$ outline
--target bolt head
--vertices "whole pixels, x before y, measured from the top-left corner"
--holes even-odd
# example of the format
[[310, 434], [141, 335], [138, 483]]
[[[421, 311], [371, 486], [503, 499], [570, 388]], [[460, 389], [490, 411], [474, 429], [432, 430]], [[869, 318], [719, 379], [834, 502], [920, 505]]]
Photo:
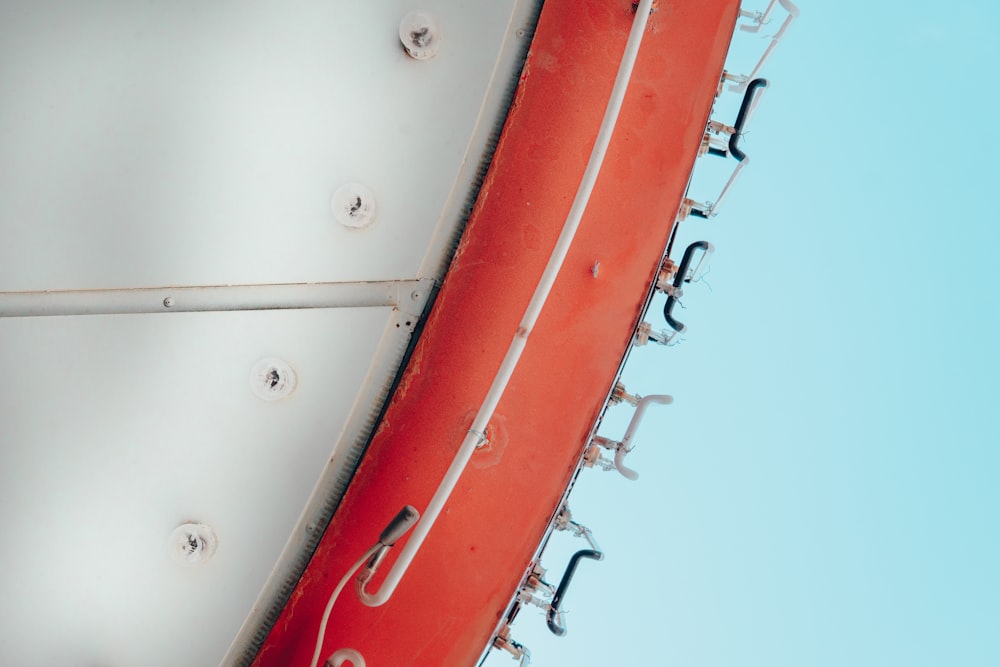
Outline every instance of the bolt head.
[[218, 540], [214, 530], [208, 525], [197, 523], [186, 523], [177, 527], [171, 534], [168, 541], [168, 546], [172, 559], [180, 565], [191, 566], [207, 562], [214, 554], [218, 545]]
[[407, 54], [415, 60], [428, 60], [436, 56], [439, 50], [442, 38], [442, 34], [434, 18], [428, 13], [421, 11], [412, 11], [403, 17], [399, 27], [399, 38]]
[[349, 228], [360, 228], [367, 227], [375, 220], [376, 212], [375, 196], [371, 189], [360, 183], [348, 183], [338, 188], [332, 197], [331, 206], [334, 217], [341, 224]]
[[290, 365], [282, 360], [274, 358], [265, 358], [258, 361], [252, 368], [250, 379], [251, 389], [256, 396], [262, 400], [269, 401], [277, 401], [290, 395], [295, 389], [297, 382], [296, 374]]

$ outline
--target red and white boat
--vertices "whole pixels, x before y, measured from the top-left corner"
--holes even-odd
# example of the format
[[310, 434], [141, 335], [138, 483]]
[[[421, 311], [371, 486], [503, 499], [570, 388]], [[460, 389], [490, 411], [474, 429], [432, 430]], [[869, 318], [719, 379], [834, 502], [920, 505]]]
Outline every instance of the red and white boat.
[[[0, 665], [136, 665], [476, 665], [488, 651], [506, 651], [526, 665], [529, 654], [510, 626], [522, 605], [541, 606], [554, 633], [566, 631], [559, 607], [578, 564], [604, 557], [595, 539], [567, 510], [569, 494], [583, 468], [600, 467], [634, 477], [627, 459], [642, 414], [670, 397], [631, 394], [618, 380], [634, 344], [671, 343], [684, 328], [671, 309], [712, 248], [707, 241], [673, 249], [678, 227], [713, 216], [732, 179], [714, 200], [699, 202], [687, 190], [699, 156], [742, 169], [741, 131], [767, 84], [757, 72], [798, 10], [786, 0], [752, 13], [735, 0], [547, 0], [388, 2], [275, 2], [65, 3], [37, 0], [0, 5], [0, 358], [9, 373], [0, 394]], [[734, 30], [757, 31], [773, 17], [779, 30], [745, 77], [723, 69]], [[578, 534], [582, 545], [563, 573], [541, 573], [540, 554], [555, 529]], [[637, 416], [620, 440], [596, 433], [609, 402], [632, 402]], [[712, 114], [726, 87], [736, 119]]]

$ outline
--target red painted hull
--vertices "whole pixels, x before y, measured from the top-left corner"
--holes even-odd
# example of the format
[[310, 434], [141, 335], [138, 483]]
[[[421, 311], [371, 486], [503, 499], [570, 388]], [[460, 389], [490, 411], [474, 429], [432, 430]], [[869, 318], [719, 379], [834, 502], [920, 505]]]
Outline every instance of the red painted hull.
[[[383, 607], [365, 608], [349, 588], [339, 599], [331, 617], [322, 657], [343, 646], [360, 650], [369, 665], [472, 665], [490, 642], [572, 478], [631, 339], [661, 260], [700, 144], [738, 12], [737, 0], [707, 0], [697, 3], [659, 2], [651, 18], [608, 155], [583, 221], [549, 299], [489, 427], [490, 444], [476, 452], [441, 515], [392, 598]], [[254, 663], [260, 667], [309, 665], [322, 612], [332, 588], [403, 504], [425, 507], [458, 449], [511, 341], [569, 211], [603, 115], [632, 20], [631, 2], [552, 1], [545, 4], [510, 115], [475, 209], [413, 355], [355, 477], [310, 564]], [[377, 591], [380, 576], [368, 588]]]

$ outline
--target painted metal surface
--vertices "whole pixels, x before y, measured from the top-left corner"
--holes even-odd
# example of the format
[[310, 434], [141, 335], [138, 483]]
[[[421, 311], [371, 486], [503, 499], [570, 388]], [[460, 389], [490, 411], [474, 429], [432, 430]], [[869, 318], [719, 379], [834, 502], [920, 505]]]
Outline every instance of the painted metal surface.
[[[17, 380], [0, 386], [0, 520], [5, 527], [0, 536], [0, 664], [29, 666], [54, 664], [123, 665], [213, 664], [219, 661], [271, 572], [322, 468], [336, 452], [337, 436], [351, 420], [355, 398], [366, 390], [370, 361], [379, 351], [381, 334], [396, 315], [386, 308], [0, 319], [0, 366], [16, 370]], [[183, 568], [174, 561], [170, 535], [178, 525], [190, 522], [211, 525], [219, 540], [211, 560]], [[251, 389], [255, 362], [272, 355], [285, 360], [298, 375], [294, 393], [280, 400], [263, 402]], [[330, 341], [330, 330], [363, 362], [350, 364]]]
[[[13, 0], [0, 4], [0, 125], [4, 130], [0, 147], [0, 237], [19, 241], [0, 244], [0, 289], [11, 290], [383, 280], [416, 278], [429, 250], [427, 244], [410, 242], [411, 229], [431, 236], [454, 224], [447, 210], [458, 175], [479, 156], [467, 156], [517, 4], [514, 0], [474, 4], [445, 0], [433, 2], [447, 36], [436, 59], [419, 63], [402, 52], [397, 33], [400, 20], [413, 6], [402, 0], [354, 3], [306, 1], [230, 0], [138, 3], [116, 0], [79, 4], [48, 0]], [[359, 230], [332, 223], [329, 204], [336, 189], [350, 182], [362, 182], [376, 194], [381, 223]]]
[[193, 312], [211, 312], [340, 308], [388, 307], [419, 316], [435, 283], [432, 279], [416, 280], [262, 285], [187, 286], [101, 290], [63, 290], [0, 292], [0, 317], [18, 317], [117, 314], [139, 314]]
[[[404, 54], [397, 32], [409, 2], [134, 2], [107, 0], [79, 5], [44, 0], [0, 3], [0, 313], [0, 362], [19, 376], [0, 387], [0, 611], [0, 665], [217, 665], [241, 629], [255, 624], [297, 573], [351, 476], [467, 215], [497, 120], [505, 115], [508, 78], [515, 82], [536, 2], [508, 0], [473, 5], [455, 0], [430, 2], [445, 36], [435, 59], [420, 63]], [[341, 185], [363, 182], [374, 194], [375, 216], [359, 229], [338, 223], [333, 198]], [[286, 395], [267, 384], [277, 359], [296, 376]], [[206, 525], [216, 539], [176, 540], [175, 529], [188, 524]], [[205, 557], [186, 568], [174, 558], [188, 549]]]
[[[493, 634], [563, 495], [637, 325], [637, 318], [655, 278], [704, 130], [739, 7], [737, 2], [719, 0], [705, 3], [657, 2], [603, 172], [564, 267], [487, 432], [488, 443], [473, 456], [452, 497], [391, 600], [381, 608], [367, 609], [352, 595], [344, 595], [333, 610], [323, 654], [347, 647], [358, 650], [370, 665], [469, 665], [475, 662]], [[596, 134], [631, 23], [632, 2], [552, 2], [545, 4], [515, 101], [479, 200], [422, 335], [362, 464], [314, 557], [255, 662], [258, 666], [309, 664], [321, 613], [332, 588], [402, 505], [425, 506], [459, 446], [513, 336], [566, 217]]]

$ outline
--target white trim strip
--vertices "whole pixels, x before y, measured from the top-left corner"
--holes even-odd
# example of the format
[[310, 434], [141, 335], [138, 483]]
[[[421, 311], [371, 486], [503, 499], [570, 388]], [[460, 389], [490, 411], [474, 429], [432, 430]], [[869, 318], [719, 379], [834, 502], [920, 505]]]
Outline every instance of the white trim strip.
[[168, 287], [53, 291], [0, 292], [0, 317], [22, 317], [236, 311], [259, 310], [376, 307], [397, 307], [406, 312], [419, 315], [434, 281], [425, 279], [389, 281]]
[[652, 0], [642, 0], [638, 6], [612, 92], [590, 157], [571, 209], [543, 274], [489, 391], [455, 457], [438, 488], [377, 593], [367, 593], [362, 582], [356, 588], [359, 597], [366, 606], [380, 606], [389, 599], [402, 578], [444, 506], [479, 442], [510, 379], [569, 249], [588, 203], [610, 142], [632, 73], [651, 8]]

